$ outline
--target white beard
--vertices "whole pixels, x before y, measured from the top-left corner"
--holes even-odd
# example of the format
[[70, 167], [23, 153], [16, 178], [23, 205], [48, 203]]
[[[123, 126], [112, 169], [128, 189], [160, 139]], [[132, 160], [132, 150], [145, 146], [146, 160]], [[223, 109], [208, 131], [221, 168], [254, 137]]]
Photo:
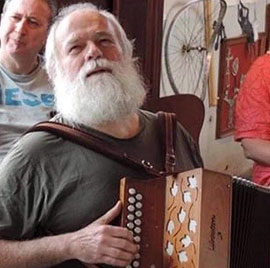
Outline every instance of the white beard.
[[[81, 69], [76, 79], [71, 81], [66, 73], [59, 73], [59, 68], [54, 82], [54, 86], [56, 102], [56, 110], [61, 113], [63, 117], [71, 122], [82, 124], [89, 126], [101, 125], [110, 122], [120, 120], [131, 114], [136, 112], [143, 103], [145, 98], [146, 92], [142, 79], [132, 61], [124, 62], [113, 62], [102, 59], [86, 63]], [[87, 78], [85, 75], [98, 66], [111, 68], [112, 73], [107, 72], [94, 74]]]

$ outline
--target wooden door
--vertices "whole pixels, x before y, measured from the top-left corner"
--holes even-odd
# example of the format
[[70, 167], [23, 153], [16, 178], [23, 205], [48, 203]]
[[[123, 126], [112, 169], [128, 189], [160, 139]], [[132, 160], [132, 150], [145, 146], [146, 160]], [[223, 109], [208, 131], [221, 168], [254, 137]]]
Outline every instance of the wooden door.
[[113, 6], [113, 10], [126, 31], [129, 38], [135, 40], [135, 54], [140, 60], [141, 69], [150, 90], [148, 96], [150, 98], [158, 98], [159, 93], [161, 58], [162, 31], [163, 15], [163, 0], [114, 0]]

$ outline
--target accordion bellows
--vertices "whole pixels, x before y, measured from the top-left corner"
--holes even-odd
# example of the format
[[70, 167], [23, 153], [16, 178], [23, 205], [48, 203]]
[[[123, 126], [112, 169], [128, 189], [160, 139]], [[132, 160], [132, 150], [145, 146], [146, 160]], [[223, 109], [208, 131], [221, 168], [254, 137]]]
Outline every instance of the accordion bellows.
[[269, 189], [240, 178], [236, 178], [220, 173], [202, 169], [195, 169], [189, 171], [151, 180], [144, 180], [125, 178], [121, 180], [120, 193], [120, 198], [123, 204], [121, 225], [130, 229], [134, 235], [134, 239], [140, 246], [140, 251], [129, 267], [154, 268], [261, 268], [270, 267], [270, 218], [269, 214], [270, 204]]

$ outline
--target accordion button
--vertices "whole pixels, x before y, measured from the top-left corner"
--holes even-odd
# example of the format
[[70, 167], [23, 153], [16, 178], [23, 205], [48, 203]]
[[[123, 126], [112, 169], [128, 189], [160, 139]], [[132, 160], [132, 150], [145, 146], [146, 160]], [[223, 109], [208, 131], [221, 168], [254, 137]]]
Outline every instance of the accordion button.
[[132, 214], [128, 214], [127, 217], [127, 218], [129, 221], [133, 221], [135, 218], [136, 217]]
[[132, 195], [136, 194], [136, 190], [133, 188], [129, 188], [128, 191], [129, 194]]
[[133, 222], [137, 225], [140, 226], [141, 224], [141, 220], [139, 219], [137, 219]]
[[135, 242], [138, 243], [142, 240], [141, 239], [140, 236], [135, 236], [134, 239]]
[[125, 267], [127, 268], [134, 268], [130, 265], [129, 265], [127, 266]]
[[127, 208], [129, 212], [134, 212], [135, 211], [135, 207], [133, 205], [129, 205]]
[[133, 197], [129, 197], [128, 200], [129, 203], [134, 204], [136, 201], [137, 200]]
[[140, 202], [138, 202], [135, 204], [136, 208], [141, 209], [142, 207], [142, 203]]
[[141, 217], [142, 215], [142, 211], [138, 210], [135, 212], [135, 214], [137, 217]]
[[127, 226], [129, 229], [133, 229], [134, 228], [134, 224], [131, 222], [130, 221], [127, 225]]
[[133, 264], [133, 267], [136, 267], [134, 268], [139, 267], [140, 263], [137, 261], [135, 261], [131, 264]]
[[135, 196], [137, 200], [141, 201], [143, 198], [142, 194], [139, 194], [139, 193]]
[[135, 226], [134, 231], [136, 234], [140, 234], [141, 232], [141, 228], [140, 227], [136, 227]]
[[138, 252], [135, 256], [135, 259], [139, 259], [140, 258], [140, 254]]

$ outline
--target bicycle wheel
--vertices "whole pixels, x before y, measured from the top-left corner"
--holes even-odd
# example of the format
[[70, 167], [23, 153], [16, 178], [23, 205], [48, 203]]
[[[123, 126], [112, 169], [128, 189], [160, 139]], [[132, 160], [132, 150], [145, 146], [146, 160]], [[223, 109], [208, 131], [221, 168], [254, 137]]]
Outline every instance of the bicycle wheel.
[[[166, 72], [171, 86], [175, 94], [184, 93], [190, 93], [196, 95], [202, 99], [205, 99], [207, 84], [211, 55], [212, 47], [226, 11], [226, 4], [224, 0], [193, 0], [184, 5], [185, 6], [177, 4], [169, 11], [165, 26], [165, 33], [163, 50]], [[207, 40], [205, 31], [207, 21], [210, 21], [211, 25], [215, 25], [212, 32], [212, 36]], [[206, 17], [205, 8], [206, 1], [211, 8]]]

